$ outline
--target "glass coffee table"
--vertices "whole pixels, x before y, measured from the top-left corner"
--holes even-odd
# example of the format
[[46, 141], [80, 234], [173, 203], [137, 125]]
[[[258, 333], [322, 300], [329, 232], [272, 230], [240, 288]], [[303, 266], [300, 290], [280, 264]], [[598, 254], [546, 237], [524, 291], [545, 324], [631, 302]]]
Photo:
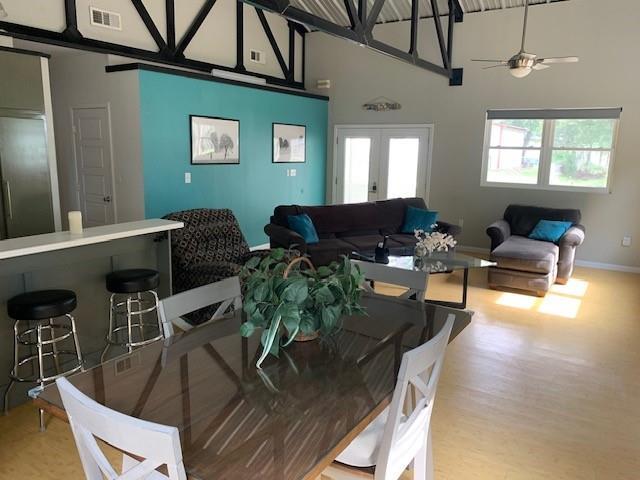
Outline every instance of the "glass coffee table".
[[[463, 270], [462, 298], [460, 302], [433, 300], [426, 300], [427, 302], [454, 308], [465, 309], [467, 301], [468, 279], [469, 268], [484, 268], [495, 266], [493, 262], [459, 253], [455, 251], [447, 252], [434, 252], [430, 256], [417, 259], [413, 256], [403, 256], [389, 255], [389, 263], [378, 263], [371, 261], [363, 260], [362, 257], [374, 257], [368, 252], [361, 252], [353, 255], [351, 261], [360, 267], [367, 280], [387, 283], [404, 287], [409, 289], [400, 297], [407, 298], [424, 299], [430, 275], [445, 273], [451, 273], [457, 270]], [[365, 288], [372, 289], [369, 285], [365, 283]]]

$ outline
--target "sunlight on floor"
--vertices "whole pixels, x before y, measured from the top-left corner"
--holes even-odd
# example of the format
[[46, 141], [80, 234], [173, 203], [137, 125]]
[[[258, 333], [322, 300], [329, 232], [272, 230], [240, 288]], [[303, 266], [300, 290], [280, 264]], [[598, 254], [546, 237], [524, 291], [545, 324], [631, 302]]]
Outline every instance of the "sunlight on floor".
[[589, 282], [582, 280], [572, 278], [568, 281], [566, 285], [554, 284], [551, 288], [551, 292], [558, 294], [579, 297], [584, 297], [589, 285]]
[[526, 294], [508, 293], [504, 293], [494, 302], [499, 305], [524, 310], [536, 310], [540, 313], [568, 318], [576, 318], [582, 302], [581, 299], [585, 295], [590, 282], [578, 279], [570, 279], [566, 285], [556, 284], [552, 286], [550, 291], [544, 298], [540, 299]]
[[538, 308], [537, 311], [541, 313], [569, 318], [576, 318], [582, 302], [580, 299], [567, 297], [553, 294], [547, 294]]
[[526, 295], [511, 293], [503, 293], [496, 302], [496, 304], [509, 307], [523, 309], [528, 310], [532, 309], [537, 299], [534, 297]]

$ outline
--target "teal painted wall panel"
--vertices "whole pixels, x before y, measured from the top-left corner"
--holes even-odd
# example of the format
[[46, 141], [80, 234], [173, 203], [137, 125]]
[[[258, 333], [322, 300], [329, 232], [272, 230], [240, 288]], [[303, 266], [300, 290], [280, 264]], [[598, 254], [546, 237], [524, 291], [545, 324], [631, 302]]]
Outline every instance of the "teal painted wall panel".
[[[268, 239], [263, 231], [275, 206], [282, 204], [323, 204], [325, 200], [327, 121], [327, 101], [221, 83], [141, 70], [139, 74], [141, 114], [141, 133], [145, 198], [145, 213], [147, 218], [160, 217], [170, 212], [194, 208], [230, 208], [235, 214], [250, 245], [264, 244]], [[240, 165], [190, 165], [189, 114], [240, 119]], [[306, 164], [272, 164], [272, 126], [273, 122], [306, 125]], [[184, 172], [191, 172], [192, 184], [184, 184]], [[287, 177], [286, 171], [289, 167], [297, 170], [295, 177]]]

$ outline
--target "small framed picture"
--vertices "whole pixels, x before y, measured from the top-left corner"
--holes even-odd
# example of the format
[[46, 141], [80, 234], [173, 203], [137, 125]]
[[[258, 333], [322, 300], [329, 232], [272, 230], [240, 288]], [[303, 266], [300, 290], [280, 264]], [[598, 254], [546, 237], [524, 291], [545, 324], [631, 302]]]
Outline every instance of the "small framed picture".
[[273, 123], [272, 129], [273, 131], [273, 146], [272, 163], [304, 163], [306, 160], [306, 126], [302, 125], [297, 125]]
[[239, 149], [239, 120], [222, 118], [190, 115], [191, 153], [191, 164], [195, 165], [206, 164], [240, 164]]

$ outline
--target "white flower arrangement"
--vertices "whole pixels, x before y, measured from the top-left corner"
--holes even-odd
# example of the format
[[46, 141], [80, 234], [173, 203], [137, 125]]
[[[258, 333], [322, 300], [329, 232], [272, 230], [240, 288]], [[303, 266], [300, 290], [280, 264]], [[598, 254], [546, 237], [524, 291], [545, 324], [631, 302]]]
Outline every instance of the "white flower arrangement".
[[[413, 233], [417, 240], [415, 251], [416, 257], [422, 257], [430, 254], [435, 251], [449, 251], [450, 248], [454, 248], [457, 243], [453, 236], [438, 231], [426, 232], [422, 229], [418, 229]], [[431, 228], [435, 228], [434, 224]]]

